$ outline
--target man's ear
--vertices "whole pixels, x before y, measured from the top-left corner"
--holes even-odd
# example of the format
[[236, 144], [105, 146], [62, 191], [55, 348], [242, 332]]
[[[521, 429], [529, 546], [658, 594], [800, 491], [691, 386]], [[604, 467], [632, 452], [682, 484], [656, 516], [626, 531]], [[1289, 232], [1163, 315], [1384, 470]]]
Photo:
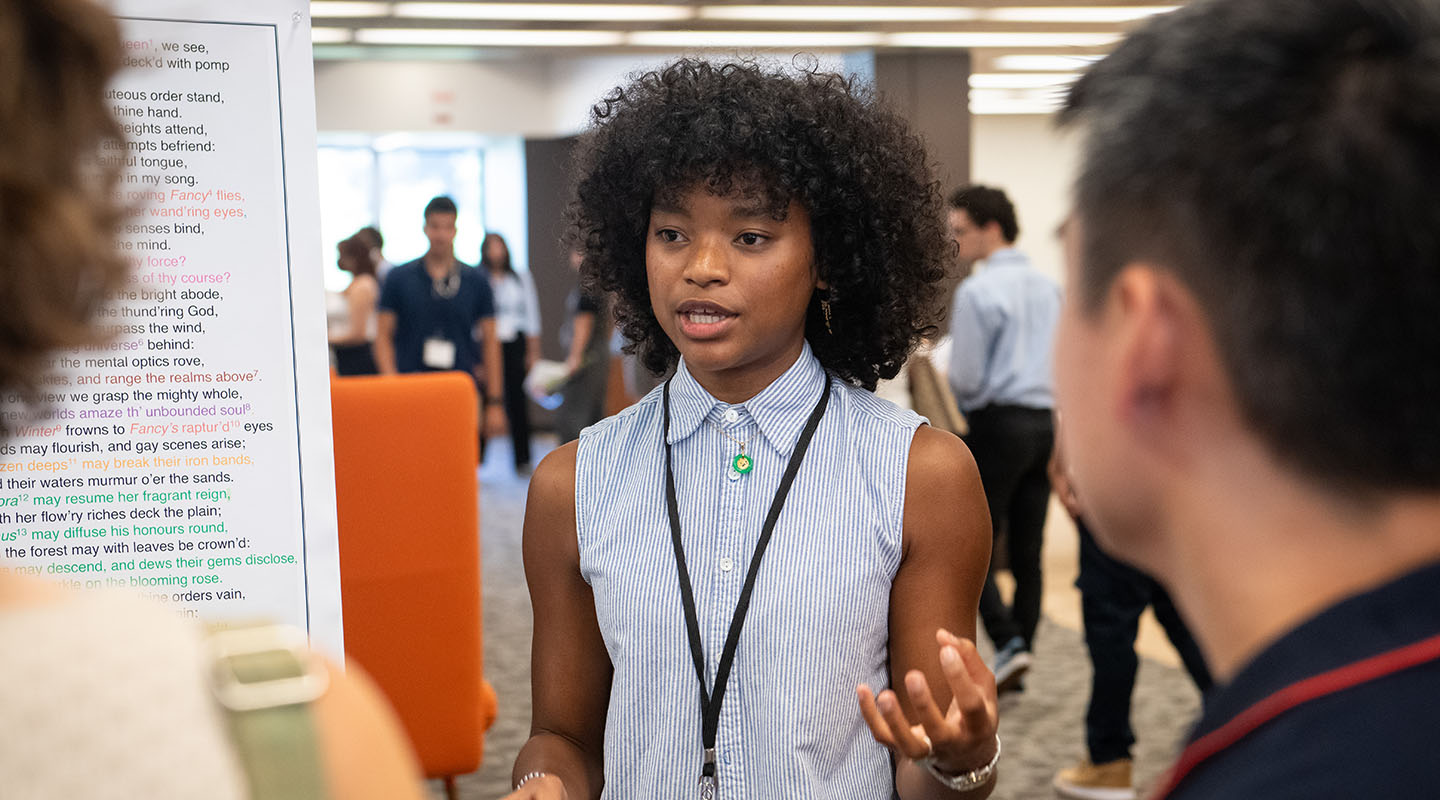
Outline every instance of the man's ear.
[[1118, 360], [1119, 391], [1116, 396], [1120, 419], [1137, 432], [1164, 428], [1175, 422], [1177, 393], [1184, 378], [1186, 307], [1192, 304], [1185, 289], [1166, 272], [1147, 265], [1132, 265], [1124, 268], [1112, 283], [1111, 291], [1120, 334]]

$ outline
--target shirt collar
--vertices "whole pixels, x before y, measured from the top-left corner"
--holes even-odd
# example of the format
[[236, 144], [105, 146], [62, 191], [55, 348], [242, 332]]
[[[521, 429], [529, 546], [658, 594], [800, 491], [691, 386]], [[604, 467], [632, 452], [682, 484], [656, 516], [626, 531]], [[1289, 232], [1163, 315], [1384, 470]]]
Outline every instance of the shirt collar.
[[[738, 410], [747, 411], [756, 422], [761, 434], [777, 452], [787, 456], [794, 448], [801, 432], [821, 394], [828, 376], [806, 342], [797, 361], [766, 388], [745, 402], [732, 405]], [[671, 382], [670, 400], [671, 412], [669, 444], [678, 443], [693, 434], [710, 414], [720, 414], [733, 406], [713, 397], [691, 375], [682, 359]]]
[[1211, 733], [1266, 698], [1304, 680], [1413, 643], [1440, 633], [1440, 604], [1435, 603], [1440, 577], [1440, 561], [1423, 567], [1379, 587], [1345, 599], [1284, 634], [1241, 669], [1227, 685], [1217, 686], [1206, 699], [1205, 709], [1190, 738], [1191, 742]]
[[1023, 266], [1029, 264], [1029, 260], [1024, 254], [1014, 247], [1007, 247], [994, 251], [985, 260], [986, 267], [1011, 266]]

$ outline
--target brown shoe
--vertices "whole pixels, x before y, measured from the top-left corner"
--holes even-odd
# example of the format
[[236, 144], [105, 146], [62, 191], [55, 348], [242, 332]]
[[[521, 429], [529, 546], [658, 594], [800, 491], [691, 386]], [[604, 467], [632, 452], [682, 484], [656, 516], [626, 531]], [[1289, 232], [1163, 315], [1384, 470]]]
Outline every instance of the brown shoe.
[[1059, 797], [1069, 800], [1135, 800], [1136, 796], [1131, 780], [1132, 764], [1131, 759], [1120, 759], [1097, 765], [1090, 763], [1088, 759], [1075, 766], [1062, 770], [1055, 776], [1052, 784]]

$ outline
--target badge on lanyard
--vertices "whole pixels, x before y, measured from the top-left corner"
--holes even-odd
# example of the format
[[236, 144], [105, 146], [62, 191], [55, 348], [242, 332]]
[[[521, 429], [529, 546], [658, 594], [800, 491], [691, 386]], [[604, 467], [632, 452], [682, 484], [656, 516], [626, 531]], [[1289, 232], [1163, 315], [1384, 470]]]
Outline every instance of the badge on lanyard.
[[[763, 555], [768, 545], [790, 489], [827, 406], [831, 388], [830, 379], [827, 373], [822, 394], [800, 435], [772, 502], [751, 560], [720, 658], [713, 690], [707, 689], [698, 615], [687, 565], [685, 561], [669, 439], [670, 423], [670, 380], [665, 381], [663, 395], [663, 440], [665, 444], [666, 504], [690, 649], [698, 683], [701, 716], [702, 762], [698, 785], [700, 800], [716, 800], [718, 793], [716, 746], [720, 714], [726, 688]], [[746, 463], [744, 472], [752, 466]]]
[[456, 362], [456, 346], [452, 341], [438, 337], [430, 337], [424, 341], [422, 360], [425, 366], [433, 369], [446, 370], [453, 369]]

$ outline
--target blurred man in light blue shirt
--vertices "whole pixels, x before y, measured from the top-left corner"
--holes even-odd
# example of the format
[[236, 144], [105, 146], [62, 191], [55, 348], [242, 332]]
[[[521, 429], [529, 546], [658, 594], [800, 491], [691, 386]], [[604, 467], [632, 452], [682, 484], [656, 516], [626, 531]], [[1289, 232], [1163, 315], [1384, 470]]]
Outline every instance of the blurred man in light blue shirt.
[[1054, 441], [1053, 409], [1052, 344], [1061, 305], [1061, 291], [1054, 281], [1034, 268], [1028, 258], [1013, 247], [1019, 230], [1013, 205], [1002, 190], [978, 185], [961, 188], [949, 197], [949, 228], [963, 262], [982, 262], [984, 266], [958, 287], [949, 323], [952, 341], [949, 380], [960, 408], [967, 416], [970, 431], [965, 439], [979, 467], [995, 532], [1007, 532], [1009, 567], [1016, 584], [1013, 605], [1006, 605], [995, 585], [993, 567], [982, 592], [980, 611], [987, 633], [997, 648], [994, 670], [1000, 692], [1021, 689], [1040, 613], [1042, 587], [1041, 549], [1050, 489], [1047, 467]]

